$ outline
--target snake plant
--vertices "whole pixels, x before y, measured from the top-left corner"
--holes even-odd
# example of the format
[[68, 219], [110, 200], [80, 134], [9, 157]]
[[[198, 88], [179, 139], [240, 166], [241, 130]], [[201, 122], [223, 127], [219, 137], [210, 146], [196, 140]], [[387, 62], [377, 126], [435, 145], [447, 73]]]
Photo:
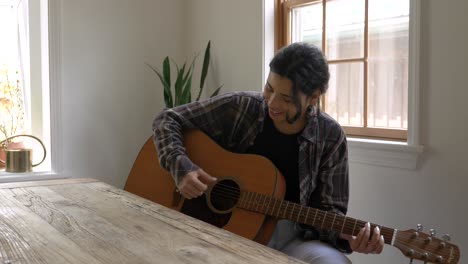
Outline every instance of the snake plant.
[[[166, 107], [170, 108], [192, 102], [192, 77], [195, 66], [195, 63], [197, 56], [194, 57], [190, 65], [187, 68], [186, 61], [180, 68], [177, 63], [173, 62], [176, 67], [176, 77], [173, 90], [171, 86], [171, 65], [169, 57], [166, 55], [162, 65], [162, 72], [156, 67], [147, 63], [147, 66], [159, 77], [164, 89], [164, 99]], [[199, 91], [196, 100], [199, 100], [203, 90], [210, 62], [210, 41], [209, 41], [205, 50], [203, 63], [203, 67], [201, 73]], [[222, 87], [222, 85], [213, 92], [211, 97], [217, 95]]]

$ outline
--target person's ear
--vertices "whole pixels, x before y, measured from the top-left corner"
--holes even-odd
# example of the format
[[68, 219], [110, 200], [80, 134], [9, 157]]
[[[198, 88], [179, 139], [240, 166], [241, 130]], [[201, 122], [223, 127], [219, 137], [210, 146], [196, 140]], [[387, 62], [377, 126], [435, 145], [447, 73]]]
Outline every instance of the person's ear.
[[315, 106], [318, 102], [320, 99], [321, 94], [320, 90], [318, 90], [314, 92], [309, 98], [309, 105], [311, 106]]

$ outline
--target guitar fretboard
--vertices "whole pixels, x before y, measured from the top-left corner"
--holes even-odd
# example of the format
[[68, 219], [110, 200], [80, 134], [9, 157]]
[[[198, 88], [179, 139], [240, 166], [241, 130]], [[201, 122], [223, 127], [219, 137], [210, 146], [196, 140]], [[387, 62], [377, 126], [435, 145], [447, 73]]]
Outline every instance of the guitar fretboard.
[[[260, 213], [280, 219], [286, 219], [303, 224], [309, 225], [319, 229], [333, 230], [344, 234], [355, 235], [359, 233], [360, 229], [364, 227], [367, 222], [341, 215], [309, 207], [303, 206], [299, 204], [252, 192], [243, 191], [241, 194], [238, 207], [248, 210]], [[385, 227], [371, 223], [371, 231], [374, 231], [375, 226], [379, 226], [381, 235], [383, 235], [386, 244], [391, 244], [394, 234], [395, 229]]]

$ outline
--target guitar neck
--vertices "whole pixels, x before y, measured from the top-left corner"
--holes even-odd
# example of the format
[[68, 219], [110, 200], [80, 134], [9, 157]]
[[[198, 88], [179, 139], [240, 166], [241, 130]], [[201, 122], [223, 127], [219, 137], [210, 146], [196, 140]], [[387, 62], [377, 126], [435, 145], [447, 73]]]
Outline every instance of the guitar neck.
[[[280, 200], [270, 196], [263, 195], [253, 192], [243, 191], [237, 207], [260, 213], [280, 219], [287, 219], [295, 222], [312, 226], [318, 229], [334, 230], [340, 233], [356, 236], [359, 233], [360, 229], [364, 227], [367, 222], [341, 215], [309, 207], [283, 200]], [[371, 232], [375, 226], [379, 226], [381, 235], [383, 235], [386, 244], [393, 244], [393, 241], [396, 230], [371, 223]]]

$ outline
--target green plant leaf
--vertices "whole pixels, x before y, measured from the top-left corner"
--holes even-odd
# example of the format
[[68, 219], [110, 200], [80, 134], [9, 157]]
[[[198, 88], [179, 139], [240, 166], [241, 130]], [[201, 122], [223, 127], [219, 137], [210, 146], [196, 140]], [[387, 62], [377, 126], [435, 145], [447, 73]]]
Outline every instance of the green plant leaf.
[[198, 101], [199, 100], [203, 90], [204, 85], [208, 71], [210, 60], [210, 51], [211, 41], [209, 41], [205, 50], [202, 72], [201, 71], [200, 88], [199, 93], [196, 100]]
[[224, 84], [220, 86], [213, 92], [213, 94], [209, 97], [213, 97], [219, 94], [220, 90], [223, 86]]
[[190, 103], [191, 101], [191, 91], [192, 77], [193, 71], [192, 71], [186, 80], [185, 85], [182, 96], [181, 101], [180, 103], [183, 104]]
[[184, 84], [186, 82], [189, 75], [194, 69], [196, 58], [199, 56], [197, 55], [195, 56], [194, 57], [190, 66], [185, 76], [184, 77], [183, 82], [184, 80]]
[[180, 104], [185, 104], [190, 103], [192, 98], [191, 97], [192, 82], [192, 78], [194, 70], [194, 63], [195, 59], [194, 59], [191, 66], [189, 68], [184, 79], [183, 80], [184, 88]]
[[163, 62], [163, 76], [167, 85], [168, 86], [164, 89], [168, 91], [168, 96], [170, 96], [170, 101], [172, 106], [173, 105], [172, 101], [171, 84], [171, 79], [170, 75], [171, 75], [170, 69], [170, 65], [169, 58], [166, 56]]
[[175, 84], [175, 102], [174, 106], [176, 106], [180, 105], [181, 96], [182, 94], [184, 85], [183, 80], [184, 75], [185, 71], [186, 63], [184, 63], [182, 67], [178, 70], [177, 74], [177, 78]]
[[207, 75], [210, 62], [210, 53], [211, 41], [209, 41], [205, 50], [204, 58], [203, 62], [203, 66], [201, 74], [200, 84], [200, 88], [203, 88], [206, 78]]
[[195, 66], [195, 62], [197, 57], [196, 55], [193, 59], [191, 64], [182, 80], [181, 86], [183, 87], [183, 90], [179, 100], [178, 101], [178, 105], [186, 104], [191, 102], [191, 98], [192, 78]]
[[[176, 83], [179, 75], [180, 70], [178, 65], [175, 61], [171, 59], [173, 63], [176, 67]], [[175, 102], [175, 97], [174, 99], [174, 106], [178, 106], [177, 105]], [[176, 86], [176, 84], [173, 85]], [[174, 88], [175, 90], [175, 87]]]
[[169, 87], [171, 86], [171, 79], [170, 64], [169, 59], [170, 58], [166, 57], [163, 62], [163, 76], [165, 80]]
[[171, 108], [173, 107], [173, 103], [171, 90], [169, 84], [167, 84], [163, 77], [161, 73], [158, 68], [148, 63], [145, 64], [152, 70], [152, 71], [156, 73], [160, 80], [163, 85], [164, 91], [164, 96], [165, 104], [167, 108]]
[[[184, 104], [192, 102], [192, 92], [191, 90], [193, 73], [195, 72], [195, 63], [199, 54], [196, 54], [192, 60], [191, 64], [189, 66], [185, 61], [180, 69], [177, 63], [167, 56], [163, 61], [162, 73], [158, 68], [146, 63], [155, 73], [156, 73], [164, 87], [164, 98], [167, 109]], [[211, 41], [208, 41], [204, 55], [203, 67], [201, 72], [200, 85], [200, 89], [196, 100], [199, 100], [203, 91], [210, 63], [210, 57]], [[171, 74], [171, 69], [170, 60], [176, 68], [176, 74], [174, 86], [174, 91], [172, 91]], [[211, 97], [218, 95], [223, 84], [212, 93]]]

